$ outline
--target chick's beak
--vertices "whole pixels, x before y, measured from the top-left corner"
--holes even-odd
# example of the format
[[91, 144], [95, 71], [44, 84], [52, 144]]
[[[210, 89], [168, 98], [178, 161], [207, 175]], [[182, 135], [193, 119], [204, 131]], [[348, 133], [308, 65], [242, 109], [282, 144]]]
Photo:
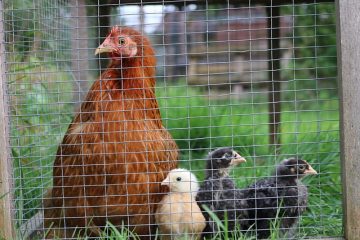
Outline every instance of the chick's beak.
[[115, 49], [109, 38], [106, 38], [102, 44], [95, 50], [95, 55], [102, 53], [108, 52], [106, 53], [114, 51]]
[[309, 169], [306, 169], [304, 172], [304, 174], [309, 175], [316, 175], [317, 173], [316, 169], [315, 171], [309, 164]]
[[231, 166], [235, 166], [240, 164], [246, 162], [246, 159], [238, 154], [239, 153], [234, 152], [234, 158], [231, 160], [230, 165]]
[[161, 182], [161, 186], [169, 186], [170, 184], [170, 179], [167, 177]]

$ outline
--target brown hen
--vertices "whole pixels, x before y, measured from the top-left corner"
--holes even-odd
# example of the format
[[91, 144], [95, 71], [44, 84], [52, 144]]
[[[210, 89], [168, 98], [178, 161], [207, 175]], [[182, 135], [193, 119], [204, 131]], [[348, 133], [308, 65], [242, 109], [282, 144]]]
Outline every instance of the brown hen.
[[177, 145], [162, 124], [158, 103], [155, 97], [155, 71], [156, 61], [153, 50], [148, 39], [132, 28], [114, 26], [105, 41], [96, 49], [96, 54], [107, 52], [111, 60], [110, 65], [93, 84], [73, 121], [70, 125], [58, 150], [53, 169], [53, 186], [50, 207], [45, 209], [46, 227], [52, 226], [48, 236], [66, 238], [72, 236], [65, 236], [80, 232], [89, 234], [89, 230], [94, 235], [109, 221], [116, 226], [124, 224], [144, 239], [148, 238], [154, 231], [154, 213], [156, 205], [162, 198], [165, 191], [160, 185], [170, 170], [177, 167], [178, 151]]

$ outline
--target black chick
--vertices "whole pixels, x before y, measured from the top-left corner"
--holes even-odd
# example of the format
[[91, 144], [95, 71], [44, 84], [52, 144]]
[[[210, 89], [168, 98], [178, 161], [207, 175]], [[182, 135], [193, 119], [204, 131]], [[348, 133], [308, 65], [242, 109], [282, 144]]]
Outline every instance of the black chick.
[[304, 176], [317, 173], [305, 160], [299, 159], [291, 158], [283, 161], [278, 165], [273, 176], [259, 180], [254, 184], [243, 190], [243, 194], [245, 194], [248, 199], [247, 201], [249, 209], [248, 213], [249, 215], [248, 228], [256, 229], [257, 237], [261, 239], [269, 237], [271, 232], [271, 222], [277, 218], [281, 231], [280, 233], [285, 236], [290, 237], [291, 233], [299, 217], [307, 208], [308, 194], [307, 187], [299, 181]]
[[228, 222], [228, 228], [229, 232], [234, 230], [237, 224], [242, 225], [242, 220], [247, 218], [245, 209], [247, 209], [245, 197], [241, 191], [236, 188], [233, 181], [228, 175], [230, 168], [247, 161], [236, 152], [230, 148], [219, 148], [209, 153], [206, 165], [206, 175], [205, 179], [201, 185], [196, 198], [198, 204], [201, 208], [207, 222], [206, 227], [203, 232], [203, 237], [213, 237], [216, 232], [218, 232], [219, 228], [203, 207], [203, 205], [207, 206], [212, 212], [216, 214], [219, 219], [224, 222], [226, 214]]

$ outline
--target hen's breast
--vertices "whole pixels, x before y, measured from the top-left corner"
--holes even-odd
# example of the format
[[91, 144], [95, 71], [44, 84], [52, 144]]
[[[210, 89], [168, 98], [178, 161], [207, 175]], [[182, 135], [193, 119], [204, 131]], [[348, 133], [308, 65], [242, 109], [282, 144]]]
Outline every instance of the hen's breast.
[[149, 224], [150, 219], [147, 214], [152, 214], [154, 208], [153, 204], [159, 202], [164, 191], [159, 184], [171, 169], [176, 168], [178, 156], [178, 150], [176, 144], [166, 129], [162, 125], [160, 113], [156, 99], [151, 90], [137, 89], [127, 91], [115, 90], [96, 90], [99, 83], [95, 83], [82, 106], [81, 111], [75, 118], [69, 128], [59, 149], [54, 165], [54, 185], [53, 196], [58, 199], [56, 205], [66, 207], [66, 215], [74, 217], [68, 221], [71, 225], [83, 225], [87, 222], [77, 221], [75, 217], [84, 218], [86, 214], [89, 218], [98, 217], [93, 220], [99, 224], [105, 224], [100, 216], [119, 216], [111, 220], [116, 223], [121, 223], [127, 215], [143, 214], [139, 217], [130, 219], [131, 224]]

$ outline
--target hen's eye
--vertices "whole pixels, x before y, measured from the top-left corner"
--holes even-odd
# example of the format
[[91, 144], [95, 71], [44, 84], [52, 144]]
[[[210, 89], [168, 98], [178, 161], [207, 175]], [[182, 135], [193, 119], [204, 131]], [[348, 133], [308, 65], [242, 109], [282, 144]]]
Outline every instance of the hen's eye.
[[298, 168], [300, 171], [304, 171], [305, 170], [305, 166], [303, 165], [299, 165]]
[[182, 180], [181, 177], [177, 177], [176, 180], [176, 181], [180, 182]]
[[121, 45], [125, 45], [126, 41], [127, 40], [123, 37], [120, 37], [119, 40], [119, 44]]

